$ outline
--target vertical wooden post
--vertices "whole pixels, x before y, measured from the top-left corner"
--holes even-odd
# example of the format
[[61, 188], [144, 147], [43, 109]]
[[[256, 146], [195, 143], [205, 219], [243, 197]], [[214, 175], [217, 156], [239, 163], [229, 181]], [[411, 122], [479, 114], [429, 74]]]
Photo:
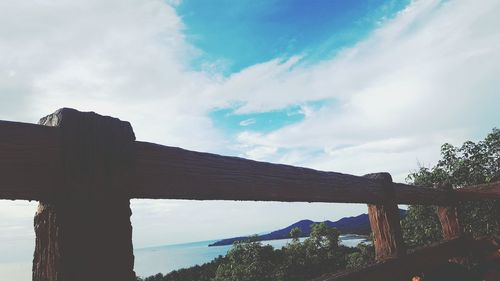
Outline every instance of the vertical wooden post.
[[40, 202], [34, 221], [36, 243], [33, 264], [33, 281], [65, 281], [112, 280], [135, 281], [133, 266], [134, 260], [132, 244], [132, 229], [130, 221], [131, 211], [129, 203], [129, 181], [127, 177], [131, 171], [133, 160], [132, 147], [135, 136], [129, 123], [92, 113], [85, 113], [70, 109], [61, 109], [53, 114], [41, 119], [40, 124], [60, 127], [63, 150], [63, 172], [64, 182], [59, 186], [55, 186], [51, 195]]
[[368, 211], [371, 228], [373, 233], [375, 252], [377, 261], [382, 261], [391, 258], [397, 258], [406, 254], [406, 248], [403, 241], [402, 233], [400, 223], [400, 216], [398, 207], [395, 200], [394, 190], [392, 184], [392, 176], [388, 173], [376, 173], [363, 176], [365, 177], [380, 181], [384, 183], [384, 195], [386, 199], [386, 203], [376, 205], [372, 204], [368, 204]]
[[[459, 222], [457, 206], [452, 204], [451, 206], [437, 206], [437, 212], [438, 218], [442, 227], [442, 234], [444, 240], [450, 240], [462, 236], [462, 230]], [[458, 257], [454, 257], [448, 261], [464, 265], [468, 265], [468, 258], [465, 256]], [[437, 188], [449, 191], [453, 190], [452, 189], [451, 185], [447, 184], [442, 185], [438, 185]]]
[[[444, 240], [450, 240], [458, 237], [462, 235], [462, 231], [458, 219], [458, 214], [456, 206], [438, 206], [437, 210], [437, 214], [442, 227], [442, 232]], [[452, 187], [449, 185], [440, 185], [436, 187], [438, 188], [451, 191]]]

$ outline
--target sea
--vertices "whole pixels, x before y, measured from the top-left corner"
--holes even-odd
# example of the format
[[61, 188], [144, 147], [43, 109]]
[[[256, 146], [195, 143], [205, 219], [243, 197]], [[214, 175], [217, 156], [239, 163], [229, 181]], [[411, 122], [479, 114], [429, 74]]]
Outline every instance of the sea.
[[[134, 269], [137, 275], [141, 277], [146, 277], [160, 273], [165, 274], [177, 269], [186, 268], [208, 262], [220, 255], [224, 255], [231, 249], [232, 245], [224, 246], [207, 247], [218, 240], [210, 240], [197, 242], [172, 245], [167, 245], [134, 249], [135, 261]], [[33, 245], [27, 245], [26, 247], [13, 249], [9, 255], [0, 255], [0, 280], [6, 280], [27, 281], [31, 280], [31, 274]], [[341, 244], [348, 246], [355, 246], [361, 242], [367, 241], [363, 237], [346, 235], [340, 237]], [[290, 239], [285, 239], [281, 240], [263, 241], [262, 244], [270, 245], [276, 248], [281, 248], [292, 240]], [[302, 241], [306, 238], [301, 238]]]
[[[209, 262], [220, 255], [224, 255], [231, 249], [232, 245], [208, 247], [217, 240], [204, 241], [180, 244], [159, 246], [136, 249], [134, 249], [135, 261], [134, 269], [137, 275], [141, 277], [146, 277], [160, 273], [165, 274], [178, 269], [191, 267], [195, 265], [200, 265]], [[340, 238], [340, 243], [345, 246], [354, 247], [360, 243], [367, 241], [363, 237], [352, 235], [342, 235]], [[261, 241], [265, 245], [270, 245], [277, 249], [281, 248], [291, 241], [291, 239], [279, 239], [281, 240]], [[301, 238], [302, 241], [306, 238]]]

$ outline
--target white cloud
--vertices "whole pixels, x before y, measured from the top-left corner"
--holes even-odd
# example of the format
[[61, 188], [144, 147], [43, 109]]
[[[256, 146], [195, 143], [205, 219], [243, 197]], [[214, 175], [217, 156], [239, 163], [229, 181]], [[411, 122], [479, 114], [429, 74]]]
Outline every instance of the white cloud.
[[[355, 46], [344, 50], [336, 57], [313, 66], [303, 66], [293, 61], [280, 64], [275, 60], [246, 69], [230, 78], [222, 89], [228, 98], [244, 104], [239, 112], [256, 112], [283, 108], [291, 104], [320, 99], [333, 99], [333, 104], [306, 115], [305, 121], [265, 134], [241, 134], [237, 140], [250, 151], [259, 146], [281, 148], [295, 154], [293, 158], [283, 155], [281, 161], [291, 160], [312, 167], [358, 174], [383, 170], [392, 172], [397, 180], [402, 180], [409, 170], [416, 168], [417, 158], [426, 163], [437, 160], [440, 144], [446, 141], [458, 144], [468, 138], [478, 139], [499, 122], [500, 113], [494, 106], [500, 104], [499, 83], [496, 75], [500, 72], [500, 17], [500, 3], [496, 1], [453, 1], [445, 2], [428, 0], [413, 2], [394, 19], [385, 23], [368, 38]], [[336, 151], [335, 155], [324, 153], [312, 158], [305, 155], [306, 161], [300, 161], [296, 156], [295, 150]], [[260, 159], [275, 160], [275, 155]], [[408, 143], [401, 149], [392, 151], [404, 143]], [[334, 150], [342, 146], [344, 150]]]
[[[2, 2], [0, 37], [3, 43], [0, 47], [0, 80], [2, 108], [0, 118], [33, 121], [59, 107], [66, 106], [113, 115], [132, 122], [138, 138], [192, 149], [226, 153], [232, 142], [219, 135], [207, 113], [213, 108], [236, 103], [243, 104], [236, 113], [269, 111], [320, 99], [333, 99], [332, 105], [316, 110], [303, 106], [305, 121], [267, 134], [242, 134], [238, 138], [242, 155], [260, 159], [276, 159], [278, 149], [314, 151], [346, 146], [356, 147], [391, 139], [415, 139], [419, 136], [428, 139], [440, 132], [444, 137], [427, 146], [436, 152], [439, 140], [461, 141], [476, 123], [492, 126], [494, 106], [498, 101], [496, 74], [499, 69], [499, 20], [495, 13], [499, 8], [496, 1], [455, 1], [443, 3], [436, 1], [415, 1], [394, 19], [386, 22], [368, 38], [352, 48], [346, 49], [334, 58], [312, 66], [301, 65], [299, 55], [285, 61], [277, 59], [250, 67], [224, 80], [215, 73], [195, 72], [187, 68], [189, 60], [199, 52], [184, 41], [182, 22], [170, 5], [160, 0], [128, 0], [124, 1], [88, 1], [81, 3], [61, 1], [41, 1], [26, 5], [21, 2]], [[344, 171], [355, 173], [360, 163]], [[298, 159], [296, 152], [294, 158], [283, 155], [280, 159]], [[407, 167], [413, 167], [415, 161], [408, 159]], [[249, 125], [253, 120], [244, 120], [241, 125]]]
[[188, 69], [189, 60], [199, 52], [185, 42], [182, 23], [172, 7], [160, 0], [91, 1], [82, 2], [54, 1], [36, 1], [28, 5], [17, 1], [5, 1], [0, 4], [0, 53], [0, 79], [2, 110], [0, 118], [33, 121], [61, 107], [73, 107], [83, 110], [91, 110], [119, 117], [132, 122], [138, 138], [192, 149], [217, 151], [221, 146], [221, 140], [206, 113], [220, 102], [212, 92], [216, 74], [197, 72]]
[[256, 123], [256, 120], [253, 118], [249, 118], [251, 119], [247, 119], [240, 122], [239, 125], [244, 127], [247, 126], [251, 125]]

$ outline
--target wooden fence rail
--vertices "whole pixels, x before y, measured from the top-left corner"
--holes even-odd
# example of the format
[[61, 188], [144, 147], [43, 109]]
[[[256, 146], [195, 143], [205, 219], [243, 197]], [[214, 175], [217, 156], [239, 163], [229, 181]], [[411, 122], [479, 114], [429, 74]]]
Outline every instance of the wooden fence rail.
[[436, 269], [446, 264], [451, 257], [469, 255], [472, 253], [494, 252], [499, 246], [490, 238], [483, 238], [476, 240], [463, 237], [458, 237], [450, 240], [435, 243], [426, 247], [421, 248], [414, 250], [404, 257], [388, 259], [379, 262], [359, 269], [330, 274], [327, 274], [311, 281], [372, 281], [377, 280], [392, 281], [411, 280], [412, 276], [423, 271]]
[[[62, 109], [41, 119], [39, 125], [0, 121], [0, 199], [23, 199], [41, 201], [35, 219], [36, 244], [33, 269], [33, 281], [92, 280], [134, 280], [129, 198], [220, 200], [236, 200], [367, 203], [378, 261], [391, 260], [365, 270], [375, 276], [387, 274], [386, 270], [396, 270], [399, 265], [412, 262], [432, 263], [443, 255], [437, 255], [426, 261], [424, 257], [434, 255], [434, 251], [455, 255], [451, 246], [465, 242], [461, 240], [454, 207], [459, 201], [500, 198], [500, 182], [455, 190], [413, 186], [393, 182], [388, 173], [382, 173], [359, 176], [263, 162], [199, 152], [137, 141], [129, 123], [110, 117], [68, 109]], [[406, 249], [402, 241], [397, 204], [425, 204], [440, 205], [440, 219], [449, 241], [437, 248], [424, 249], [422, 253], [406, 256]], [[361, 273], [350, 273], [324, 280], [348, 280]]]
[[[137, 164], [136, 170], [137, 188], [133, 190], [133, 197], [140, 198], [162, 198], [236, 200], [282, 201], [319, 202], [362, 203], [382, 203], [386, 201], [384, 194], [384, 184], [368, 178], [339, 173], [319, 171], [311, 169], [256, 161], [235, 157], [229, 157], [206, 153], [195, 152], [182, 149], [141, 142], [136, 142]], [[452, 202], [450, 193], [432, 188], [418, 187], [394, 183], [397, 203], [448, 204]]]
[[62, 164], [61, 149], [60, 130], [57, 128], [31, 124], [12, 122], [0, 121], [0, 199], [20, 199], [33, 200], [40, 199], [47, 189], [60, 185], [60, 180], [59, 176]]
[[[319, 171], [311, 169], [256, 161], [246, 159], [192, 151], [144, 142], [134, 141], [135, 162], [132, 180], [136, 186], [129, 195], [134, 198], [224, 200], [294, 201], [307, 202], [373, 203], [384, 203], [385, 199], [382, 184], [367, 178], [340, 173]], [[63, 165], [61, 132], [60, 128], [22, 123], [0, 121], [0, 171], [2, 178], [0, 185], [0, 199], [15, 199], [40, 200], [62, 182], [63, 176], [60, 172]], [[399, 204], [420, 204], [447, 205], [458, 200], [480, 200], [495, 197], [500, 199], [500, 183], [487, 184], [476, 187], [459, 189], [454, 191], [445, 191], [428, 187], [418, 187], [400, 183], [393, 183], [395, 194], [395, 202]]]

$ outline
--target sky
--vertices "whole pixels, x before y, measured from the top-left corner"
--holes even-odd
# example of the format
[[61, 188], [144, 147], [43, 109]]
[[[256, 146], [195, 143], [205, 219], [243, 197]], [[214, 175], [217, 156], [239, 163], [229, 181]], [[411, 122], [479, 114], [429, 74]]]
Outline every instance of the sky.
[[[390, 172], [395, 181], [404, 182], [406, 175], [420, 166], [432, 166], [438, 161], [440, 144], [447, 142], [457, 145], [467, 140], [479, 140], [500, 123], [500, 99], [498, 75], [500, 68], [500, 0], [427, 0], [403, 1], [381, 0], [308, 0], [233, 1], [229, 0], [102, 0], [73, 1], [52, 0], [18, 1], [0, 1], [0, 119], [35, 123], [40, 118], [63, 106], [110, 115], [132, 123], [137, 139], [182, 148], [358, 175], [383, 171]], [[222, 238], [235, 235], [259, 233], [288, 225], [300, 219], [331, 220], [366, 212], [366, 205], [258, 202], [156, 200], [132, 200], [134, 247], [141, 247]], [[16, 253], [8, 257], [0, 257], [0, 263], [30, 260], [34, 241], [32, 222], [37, 202], [0, 201], [0, 250]], [[15, 269], [0, 265], [0, 272]]]

